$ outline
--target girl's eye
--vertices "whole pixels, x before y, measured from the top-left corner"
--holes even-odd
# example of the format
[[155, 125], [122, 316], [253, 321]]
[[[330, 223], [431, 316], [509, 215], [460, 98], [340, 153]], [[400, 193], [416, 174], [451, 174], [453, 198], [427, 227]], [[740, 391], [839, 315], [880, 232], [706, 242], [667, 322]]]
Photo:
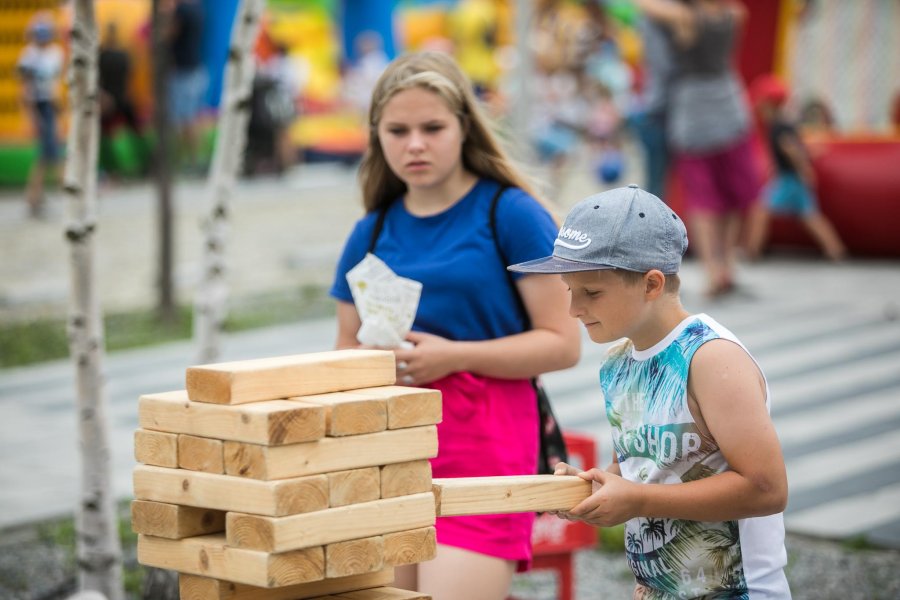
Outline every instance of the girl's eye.
[[429, 125], [425, 127], [426, 132], [434, 133], [443, 129], [443, 125], [435, 124], [433, 125]]
[[391, 135], [398, 136], [404, 135], [406, 133], [406, 129], [402, 128], [391, 128], [387, 130]]

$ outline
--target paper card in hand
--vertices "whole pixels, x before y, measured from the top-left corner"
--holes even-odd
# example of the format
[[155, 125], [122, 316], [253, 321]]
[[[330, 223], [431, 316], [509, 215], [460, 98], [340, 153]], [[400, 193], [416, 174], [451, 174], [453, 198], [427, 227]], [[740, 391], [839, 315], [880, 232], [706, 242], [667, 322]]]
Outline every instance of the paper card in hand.
[[362, 323], [356, 339], [362, 344], [387, 348], [399, 347], [411, 328], [415, 316], [422, 288], [422, 283], [410, 279], [397, 276], [385, 263], [374, 255], [370, 253], [346, 274], [354, 302]]

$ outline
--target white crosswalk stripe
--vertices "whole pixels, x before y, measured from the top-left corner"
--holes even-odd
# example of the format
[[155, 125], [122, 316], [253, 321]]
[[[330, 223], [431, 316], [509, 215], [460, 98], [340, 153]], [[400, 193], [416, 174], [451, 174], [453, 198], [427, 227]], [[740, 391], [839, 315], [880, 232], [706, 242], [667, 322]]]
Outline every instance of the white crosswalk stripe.
[[842, 479], [858, 475], [860, 468], [858, 456], [866, 456], [866, 468], [874, 470], [900, 462], [900, 430], [895, 430], [857, 443], [840, 445], [830, 449], [808, 455], [789, 461], [787, 465], [791, 494], [796, 494], [800, 492], [836, 483]]
[[836, 538], [853, 536], [871, 530], [882, 523], [896, 520], [900, 509], [900, 482], [874, 490], [861, 490], [859, 494], [833, 502], [828, 502], [814, 508], [786, 515], [785, 520], [787, 529], [794, 532]]

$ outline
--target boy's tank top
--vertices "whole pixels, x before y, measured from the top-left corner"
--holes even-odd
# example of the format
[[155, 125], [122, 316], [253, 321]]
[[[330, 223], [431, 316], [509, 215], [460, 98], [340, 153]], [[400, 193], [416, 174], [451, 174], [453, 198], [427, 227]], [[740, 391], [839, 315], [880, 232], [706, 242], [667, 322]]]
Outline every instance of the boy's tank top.
[[[599, 371], [608, 419], [613, 429], [614, 449], [624, 478], [637, 483], [673, 484], [701, 479], [728, 470], [729, 466], [714, 439], [700, 432], [690, 412], [687, 400], [687, 382], [692, 356], [704, 342], [721, 338], [741, 344], [732, 333], [706, 315], [701, 314], [687, 318], [654, 347], [641, 351], [635, 350], [629, 340], [613, 348]], [[783, 570], [786, 560], [783, 519], [780, 513], [771, 516], [720, 522], [708, 522], [655, 518], [636, 518], [627, 522], [625, 532], [626, 556], [638, 583], [651, 590], [650, 598], [694, 598], [698, 597], [768, 599], [791, 598]], [[769, 409], [768, 386], [766, 402]]]

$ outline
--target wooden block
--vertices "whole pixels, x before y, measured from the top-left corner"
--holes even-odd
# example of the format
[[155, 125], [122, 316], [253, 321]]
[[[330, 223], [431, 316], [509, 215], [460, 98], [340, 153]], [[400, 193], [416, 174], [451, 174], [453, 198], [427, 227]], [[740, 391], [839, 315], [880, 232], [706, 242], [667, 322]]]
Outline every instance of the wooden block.
[[225, 512], [211, 509], [178, 505], [144, 500], [134, 500], [131, 505], [132, 529], [135, 533], [145, 534], [172, 539], [180, 539], [193, 536], [221, 532], [225, 531]]
[[179, 574], [179, 588], [181, 600], [302, 600], [347, 591], [352, 591], [388, 585], [394, 581], [393, 569], [389, 568], [373, 573], [328, 579], [307, 583], [274, 588], [264, 588], [188, 574]]
[[321, 510], [328, 507], [328, 488], [326, 475], [318, 475], [268, 482], [229, 476], [142, 465], [136, 465], [133, 474], [134, 498], [228, 511], [248, 512], [262, 515], [281, 516]]
[[589, 496], [592, 488], [591, 483], [575, 476], [535, 475], [514, 476], [453, 478], [437, 478], [433, 480], [438, 516], [448, 516], [568, 510]]
[[430, 491], [432, 484], [432, 472], [430, 462], [426, 460], [415, 461], [391, 464], [381, 467], [381, 498], [388, 498]]
[[183, 434], [179, 434], [178, 439], [178, 467], [183, 469], [211, 473], [224, 474], [223, 440]]
[[388, 534], [383, 535], [384, 543], [384, 564], [392, 567], [422, 562], [434, 559], [436, 555], [436, 529], [432, 526]]
[[441, 422], [442, 416], [442, 398], [440, 390], [401, 386], [383, 386], [359, 390], [350, 390], [349, 394], [359, 394], [367, 397], [385, 400], [387, 407], [387, 429], [395, 429], [435, 424]]
[[333, 393], [298, 397], [288, 399], [302, 401], [307, 403], [321, 405], [325, 411], [326, 429], [326, 434], [335, 437], [361, 434], [382, 431], [387, 428], [387, 416], [386, 401], [359, 394], [351, 394], [344, 392]]
[[233, 512], [226, 514], [226, 533], [229, 546], [272, 552], [279, 552], [321, 545], [434, 525], [435, 511], [433, 493], [419, 494], [350, 505], [306, 514], [281, 517], [271, 517]]
[[380, 536], [374, 536], [329, 544], [325, 546], [326, 578], [342, 577], [379, 571], [384, 568], [384, 539]]
[[432, 600], [431, 596], [422, 593], [390, 587], [381, 587], [369, 589], [342, 593], [330, 596], [328, 600]]
[[168, 433], [138, 429], [134, 435], [134, 449], [136, 461], [143, 464], [174, 468], [178, 465], [177, 442], [177, 435]]
[[265, 480], [271, 480], [366, 467], [431, 458], [437, 455], [437, 427], [432, 425], [337, 438], [326, 438], [313, 442], [271, 447], [230, 441], [225, 443], [225, 467], [226, 474]]
[[189, 367], [186, 374], [186, 387], [191, 401], [221, 404], [235, 404], [325, 393], [393, 384], [396, 376], [393, 351], [349, 349], [333, 351], [220, 363]]
[[323, 579], [325, 569], [323, 548], [317, 547], [277, 554], [234, 548], [225, 545], [225, 537], [219, 534], [185, 538], [180, 540], [172, 540], [139, 534], [137, 549], [137, 558], [139, 563], [149, 566], [220, 579], [225, 579], [254, 586], [270, 588], [304, 583]]
[[372, 501], [380, 498], [380, 474], [378, 466], [369, 468], [348, 470], [328, 473], [329, 507], [337, 507], [346, 505]]
[[185, 390], [140, 396], [139, 405], [139, 424], [145, 429], [195, 435], [212, 438], [270, 445], [277, 445], [312, 441], [325, 436], [325, 407], [296, 401], [273, 400], [240, 405], [220, 405], [190, 401]]

